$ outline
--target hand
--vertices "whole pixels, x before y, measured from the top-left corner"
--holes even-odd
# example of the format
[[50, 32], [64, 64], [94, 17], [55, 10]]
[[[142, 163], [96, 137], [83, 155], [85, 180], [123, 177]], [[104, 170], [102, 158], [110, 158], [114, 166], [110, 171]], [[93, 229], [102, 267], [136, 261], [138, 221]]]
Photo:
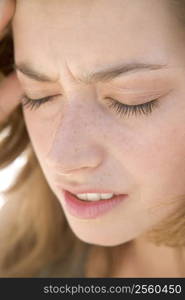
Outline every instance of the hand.
[[15, 10], [15, 0], [0, 0], [0, 38], [2, 34], [14, 14]]
[[[0, 75], [0, 125], [2, 121], [3, 122], [20, 103], [19, 99], [21, 98], [22, 92], [20, 84], [18, 80], [15, 72], [13, 72], [2, 80]], [[0, 37], [1, 37], [7, 26], [10, 22], [14, 14], [15, 10], [15, 4], [16, 4], [15, 0], [0, 0]], [[0, 72], [1, 70], [1, 61], [0, 63]], [[0, 48], [1, 46], [1, 40], [0, 42]]]

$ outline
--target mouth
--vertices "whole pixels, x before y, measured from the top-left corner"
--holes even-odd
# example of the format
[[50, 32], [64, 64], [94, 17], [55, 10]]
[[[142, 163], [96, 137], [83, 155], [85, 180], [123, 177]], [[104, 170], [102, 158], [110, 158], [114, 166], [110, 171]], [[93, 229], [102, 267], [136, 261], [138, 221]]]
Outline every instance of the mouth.
[[108, 199], [90, 200], [79, 199], [76, 195], [68, 191], [64, 190], [63, 189], [63, 194], [65, 207], [68, 212], [73, 216], [80, 218], [91, 219], [99, 217], [111, 211], [122, 203], [128, 195], [124, 194], [120, 195], [117, 195], [113, 194], [111, 198]]
[[65, 189], [60, 186], [60, 184], [56, 184], [57, 188], [59, 188], [61, 190], [66, 191], [74, 195], [81, 194], [110, 194], [119, 195], [124, 193], [122, 193], [116, 192], [108, 189], [92, 188], [82, 188], [84, 187], [78, 188], [67, 188]]
[[98, 202], [96, 201], [101, 201], [109, 199], [111, 199], [116, 196], [117, 196], [116, 194], [112, 193], [81, 193], [75, 194], [71, 193], [72, 195], [80, 200], [85, 201], [89, 201], [94, 202], [94, 201]]

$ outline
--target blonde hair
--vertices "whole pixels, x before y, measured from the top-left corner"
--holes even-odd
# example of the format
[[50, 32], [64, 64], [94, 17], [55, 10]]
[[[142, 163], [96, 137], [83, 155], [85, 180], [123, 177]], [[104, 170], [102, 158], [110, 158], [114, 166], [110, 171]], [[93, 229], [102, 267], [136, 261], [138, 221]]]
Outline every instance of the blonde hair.
[[[38, 277], [42, 276], [53, 277], [109, 277], [114, 268], [116, 256], [115, 254], [121, 246], [107, 247], [87, 244], [78, 239], [71, 230], [64, 215], [61, 205], [47, 183], [31, 144], [24, 121], [21, 104], [0, 126], [0, 133], [7, 132], [0, 140], [0, 170], [10, 165], [14, 160], [22, 155], [26, 156], [26, 163], [17, 175], [13, 184], [4, 194], [7, 200], [0, 212], [0, 277]], [[149, 240], [158, 245], [165, 245], [171, 247], [184, 247], [185, 243], [185, 208], [184, 201], [185, 197], [183, 196], [182, 207], [175, 212], [151, 231], [148, 235]], [[5, 76], [13, 71], [13, 46], [11, 30], [10, 30], [3, 40], [0, 45], [0, 68], [1, 74], [0, 78]], [[125, 248], [128, 244], [129, 243], [125, 243]]]

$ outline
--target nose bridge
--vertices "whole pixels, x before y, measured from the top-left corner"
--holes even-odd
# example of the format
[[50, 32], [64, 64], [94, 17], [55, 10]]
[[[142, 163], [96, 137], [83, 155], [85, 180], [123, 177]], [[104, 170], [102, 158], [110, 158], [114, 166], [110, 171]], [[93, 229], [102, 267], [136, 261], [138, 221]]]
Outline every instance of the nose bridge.
[[98, 145], [97, 137], [97, 133], [100, 132], [99, 124], [98, 119], [100, 119], [99, 114], [97, 107], [96, 100], [92, 98], [92, 94], [87, 99], [87, 93], [82, 94], [76, 92], [76, 96], [72, 95], [69, 98], [65, 107], [63, 115], [60, 119], [55, 129], [54, 135], [51, 142], [49, 152], [47, 158], [51, 165], [58, 166], [61, 171], [78, 169], [90, 167], [98, 165], [101, 159], [100, 149], [100, 145]]
[[[70, 136], [74, 141], [77, 136], [78, 140], [80, 137], [85, 138], [86, 134], [89, 136], [91, 132], [97, 129], [98, 124], [98, 117], [99, 113], [97, 108], [98, 104], [96, 100], [96, 95], [87, 89], [83, 92], [79, 90], [73, 94], [69, 94], [67, 99], [66, 104], [63, 115], [58, 125], [56, 132], [56, 138], [58, 133], [65, 138], [65, 135]], [[97, 126], [95, 126], [95, 122], [96, 124]]]

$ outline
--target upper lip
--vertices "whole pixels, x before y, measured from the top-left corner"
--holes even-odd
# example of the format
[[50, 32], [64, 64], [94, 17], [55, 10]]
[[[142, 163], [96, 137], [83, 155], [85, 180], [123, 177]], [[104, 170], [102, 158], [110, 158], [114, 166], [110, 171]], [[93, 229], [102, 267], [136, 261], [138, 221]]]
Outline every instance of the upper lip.
[[[71, 193], [74, 194], [80, 194], [95, 193], [106, 194], [104, 193], [117, 194], [115, 195], [126, 194], [124, 193], [117, 193], [117, 192], [105, 189], [101, 188], [103, 189], [97, 188], [83, 188], [83, 189], [78, 188], [74, 189], [76, 188], [72, 188], [68, 189], [63, 189], [63, 193], [64, 192], [66, 191]], [[58, 187], [61, 189], [59, 186]]]

